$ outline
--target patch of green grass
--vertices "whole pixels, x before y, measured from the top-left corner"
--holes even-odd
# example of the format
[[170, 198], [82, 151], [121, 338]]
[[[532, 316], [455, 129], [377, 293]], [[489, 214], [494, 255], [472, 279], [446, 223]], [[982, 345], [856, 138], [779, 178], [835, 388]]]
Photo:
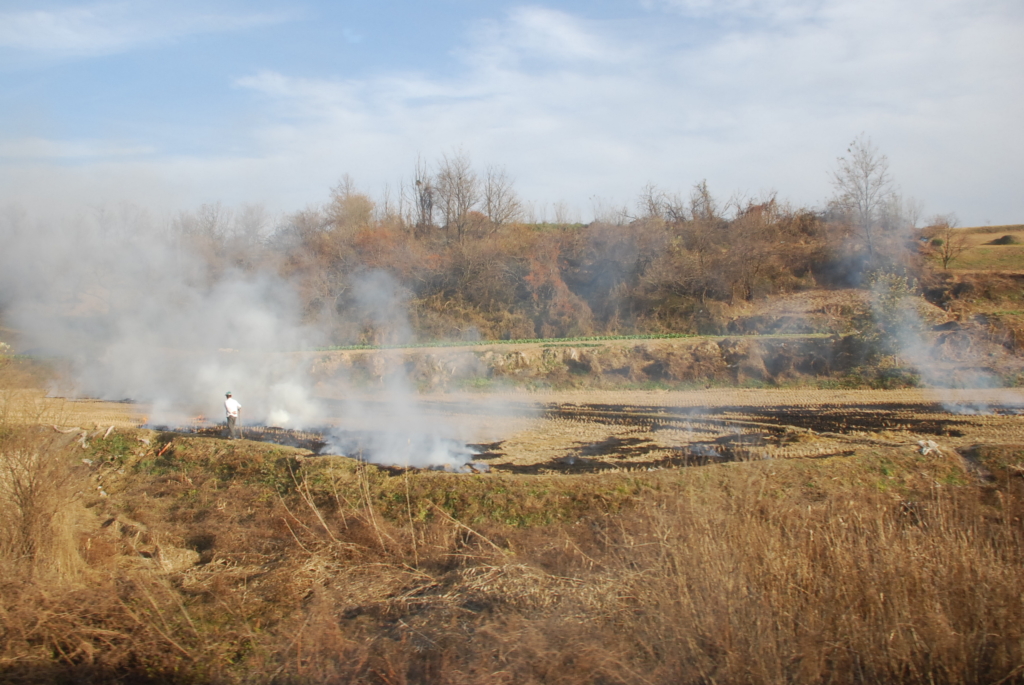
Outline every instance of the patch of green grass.
[[541, 345], [544, 348], [561, 348], [565, 347], [586, 348], [599, 348], [603, 346], [599, 343], [550, 343]]
[[122, 433], [114, 433], [108, 437], [94, 439], [90, 444], [90, 456], [95, 460], [108, 460], [124, 466], [129, 460], [136, 445], [134, 440]]
[[964, 474], [952, 471], [951, 471], [940, 481], [942, 485], [951, 486], [964, 486], [969, 483]]
[[482, 376], [476, 376], [471, 378], [459, 379], [456, 384], [459, 389], [466, 390], [474, 390], [483, 391], [495, 389], [495, 388], [508, 385], [506, 379], [496, 379], [492, 377]]
[[610, 335], [606, 336], [588, 336], [561, 338], [543, 338], [504, 340], [450, 341], [428, 341], [389, 345], [356, 345], [320, 347], [314, 351], [342, 351], [365, 350], [398, 349], [429, 348], [472, 347], [487, 345], [507, 345], [545, 343], [549, 346], [572, 343], [582, 347], [579, 343], [630, 340], [645, 340], [674, 339], [696, 337], [692, 334], [686, 333], [664, 333], [659, 334]]
[[966, 250], [949, 264], [949, 270], [985, 270], [1008, 271], [1024, 270], [1024, 245], [979, 245]]

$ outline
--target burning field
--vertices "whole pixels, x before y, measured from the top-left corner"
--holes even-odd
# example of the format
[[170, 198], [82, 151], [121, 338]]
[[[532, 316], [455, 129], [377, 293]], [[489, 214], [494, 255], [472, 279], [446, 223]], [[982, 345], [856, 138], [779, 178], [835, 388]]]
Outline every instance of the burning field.
[[[414, 409], [418, 421], [405, 426], [386, 400], [370, 394], [357, 398], [363, 410], [358, 417], [345, 417], [343, 402], [322, 397], [324, 425], [301, 430], [261, 425], [244, 426], [244, 439], [297, 447], [312, 455], [340, 455], [388, 467], [425, 467], [465, 473], [506, 472], [527, 474], [595, 472], [613, 470], [641, 471], [727, 462], [841, 456], [872, 446], [918, 450], [930, 444], [949, 450], [965, 450], [973, 445], [997, 443], [1024, 444], [1024, 395], [1015, 390], [927, 390], [718, 389], [698, 391], [615, 391], [512, 393], [499, 395], [441, 394], [423, 396]], [[76, 401], [30, 396], [18, 416], [71, 426], [122, 427], [145, 425], [147, 406], [86, 400]], [[189, 425], [160, 427], [175, 433], [222, 438], [225, 430], [201, 418]]]
[[937, 402], [927, 391], [724, 390], [681, 393], [592, 393], [541, 398], [539, 417], [508, 437], [485, 445], [486, 451], [476, 457], [494, 469], [525, 473], [602, 471], [612, 469], [647, 470], [725, 462], [851, 455], [858, 448], [880, 446], [918, 449], [922, 440], [957, 449], [981, 442], [1024, 442], [1024, 418], [1018, 415], [1022, 407], [1017, 397], [991, 393], [962, 393], [955, 404]]
[[[242, 440], [227, 441], [222, 427], [201, 421], [148, 428], [150, 407], [141, 404], [61, 400], [30, 392], [7, 396], [0, 450], [0, 678], [11, 682], [294, 683], [333, 682], [540, 683], [1008, 683], [1022, 680], [1024, 463], [1024, 415], [1010, 391], [966, 391], [938, 396], [929, 391], [715, 389], [689, 392], [570, 392], [421, 395], [404, 418], [385, 393], [320, 399], [322, 425], [304, 430], [247, 425]], [[363, 413], [345, 411], [356, 400]]]

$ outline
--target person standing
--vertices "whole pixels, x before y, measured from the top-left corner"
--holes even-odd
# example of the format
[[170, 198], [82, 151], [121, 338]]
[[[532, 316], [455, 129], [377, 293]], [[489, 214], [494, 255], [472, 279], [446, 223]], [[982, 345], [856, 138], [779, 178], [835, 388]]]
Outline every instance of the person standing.
[[241, 437], [240, 430], [237, 425], [241, 406], [239, 402], [233, 398], [231, 391], [226, 393], [225, 406], [228, 434], [228, 439], [232, 440]]

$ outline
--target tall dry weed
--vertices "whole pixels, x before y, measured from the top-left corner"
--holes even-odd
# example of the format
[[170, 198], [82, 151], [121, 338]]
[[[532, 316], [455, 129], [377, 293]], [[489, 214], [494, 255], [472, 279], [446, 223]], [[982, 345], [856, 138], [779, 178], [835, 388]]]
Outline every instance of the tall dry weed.
[[795, 504], [760, 496], [753, 488], [748, 492], [662, 503], [614, 532], [615, 572], [621, 582], [618, 620], [633, 638], [633, 650], [654, 658], [658, 682], [829, 683], [890, 682], [917, 683], [992, 683], [1017, 672], [1024, 661], [1024, 575], [1020, 521], [996, 521], [973, 491], [948, 492], [938, 489], [912, 513], [882, 497]]
[[76, 525], [81, 512], [80, 494], [84, 485], [84, 479], [68, 450], [61, 447], [57, 439], [40, 440], [34, 431], [11, 431], [0, 436], [0, 563], [30, 577], [41, 576], [51, 580], [67, 580], [77, 575], [83, 566], [77, 547]]

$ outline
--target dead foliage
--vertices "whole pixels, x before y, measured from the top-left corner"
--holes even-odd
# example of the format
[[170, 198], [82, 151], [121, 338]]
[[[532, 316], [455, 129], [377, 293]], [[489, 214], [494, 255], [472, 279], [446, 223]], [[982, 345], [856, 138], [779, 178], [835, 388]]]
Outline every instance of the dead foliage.
[[[69, 463], [65, 504], [101, 479], [110, 496], [86, 498], [72, 518], [50, 517], [49, 524], [75, 530], [82, 575], [47, 576], [19, 573], [19, 556], [6, 547], [0, 565], [0, 671], [7, 682], [46, 682], [693, 683], [980, 683], [1020, 681], [1024, 617], [1022, 563], [1024, 480], [1014, 475], [1021, 453], [1003, 449], [972, 457], [1005, 475], [979, 481], [954, 454], [927, 461], [899, 450], [870, 449], [846, 458], [757, 462], [637, 474], [531, 477], [388, 472], [347, 460], [304, 458], [300, 451], [239, 441], [225, 448], [201, 438], [137, 440], [150, 433], [117, 433], [96, 445], [88, 469]], [[2, 447], [5, 463], [20, 451], [60, 459], [61, 445], [28, 433]], [[196, 555], [182, 567], [170, 567], [176, 549]], [[17, 466], [49, 475], [46, 459]], [[10, 538], [19, 528], [5, 515], [3, 533]]]

